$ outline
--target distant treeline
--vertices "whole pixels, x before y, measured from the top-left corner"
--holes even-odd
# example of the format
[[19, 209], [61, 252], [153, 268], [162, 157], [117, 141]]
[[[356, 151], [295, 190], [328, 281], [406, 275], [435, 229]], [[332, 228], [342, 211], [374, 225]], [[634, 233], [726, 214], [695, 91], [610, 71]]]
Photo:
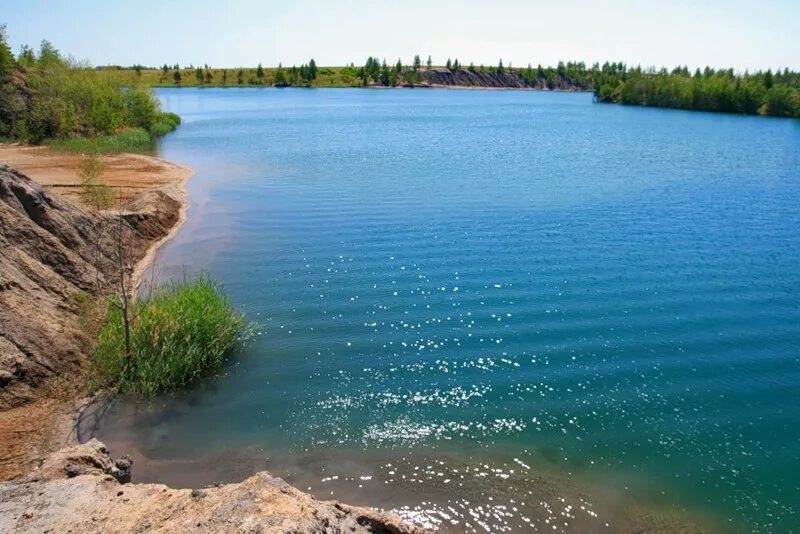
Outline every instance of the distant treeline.
[[448, 58], [444, 65], [436, 65], [430, 56], [424, 61], [417, 54], [410, 63], [404, 64], [399, 58], [394, 64], [372, 55], [361, 66], [318, 67], [313, 59], [301, 66], [266, 68], [259, 64], [257, 68], [213, 69], [206, 64], [202, 67], [173, 65], [151, 68], [136, 65], [132, 67], [99, 67], [108, 77], [133, 77], [150, 86], [304, 86], [327, 87], [393, 86], [410, 87], [443, 85], [528, 88], [547, 90], [593, 91], [597, 101], [625, 104], [800, 118], [800, 74], [791, 70], [736, 73], [732, 69], [716, 70], [708, 67], [691, 72], [684, 66], [670, 71], [629, 67], [621, 62], [587, 65], [583, 62], [560, 62], [554, 67], [533, 66], [515, 67], [500, 60], [496, 65], [477, 65]]
[[0, 138], [40, 142], [44, 139], [80, 136], [107, 135], [123, 128], [137, 128], [153, 138], [175, 128], [178, 119], [174, 115], [161, 113], [148, 88], [163, 86], [243, 86], [362, 87], [366, 86], [401, 87], [453, 86], [522, 88], [548, 90], [593, 91], [597, 101], [625, 104], [800, 118], [800, 74], [791, 70], [736, 73], [733, 69], [717, 70], [707, 67], [692, 73], [684, 66], [669, 71], [631, 67], [619, 62], [587, 65], [583, 62], [560, 62], [554, 67], [533, 66], [515, 67], [500, 60], [494, 65], [465, 64], [449, 57], [443, 65], [436, 65], [429, 55], [424, 62], [418, 54], [406, 65], [399, 58], [394, 64], [370, 55], [362, 66], [319, 67], [313, 58], [300, 66], [267, 68], [260, 64], [253, 68], [213, 68], [209, 66], [167, 64], [154, 68], [141, 65], [89, 67], [64, 58], [45, 40], [38, 52], [24, 46], [16, 58], [9, 49], [3, 31], [0, 36]]
[[0, 139], [34, 143], [49, 141], [66, 141], [77, 138], [92, 138], [117, 136], [122, 134], [128, 145], [121, 148], [139, 148], [174, 129], [181, 120], [175, 115], [161, 112], [158, 101], [144, 84], [124, 83], [64, 56], [48, 41], [43, 41], [37, 51], [24, 45], [16, 58], [9, 47], [4, 26], [0, 26]]
[[[363, 66], [350, 65], [333, 67], [318, 67], [314, 59], [299, 66], [286, 67], [281, 64], [274, 68], [266, 68], [260, 64], [255, 68], [214, 68], [206, 64], [202, 66], [171, 64], [165, 64], [160, 67], [148, 67], [141, 65], [95, 67], [105, 75], [122, 79], [129, 79], [133, 76], [136, 81], [151, 86], [269, 86], [286, 87], [290, 86], [309, 87], [413, 86], [435, 84], [436, 80], [430, 76], [430, 72], [448, 70], [454, 73], [463, 72], [497, 75], [510, 75], [527, 81], [530, 86], [538, 85], [545, 89], [556, 89], [566, 80], [572, 89], [591, 90], [593, 81], [592, 72], [581, 62], [560, 62], [557, 67], [528, 66], [522, 69], [514, 69], [500, 60], [497, 65], [464, 65], [457, 59], [448, 59], [444, 65], [434, 65], [430, 55], [424, 65], [417, 54], [411, 64], [404, 65], [400, 60], [390, 66], [386, 61], [370, 55]], [[462, 84], [469, 85], [469, 78], [464, 78]]]
[[768, 115], [782, 117], [800, 117], [800, 74], [787, 69], [773, 73], [770, 69], [764, 72], [737, 74], [732, 69], [717, 70], [707, 67], [703, 70], [697, 69], [693, 74], [685, 66], [669, 71], [663, 69], [659, 71], [644, 70], [639, 67], [627, 68], [623, 63], [606, 64], [593, 74], [595, 81], [595, 94], [597, 101], [681, 109]]

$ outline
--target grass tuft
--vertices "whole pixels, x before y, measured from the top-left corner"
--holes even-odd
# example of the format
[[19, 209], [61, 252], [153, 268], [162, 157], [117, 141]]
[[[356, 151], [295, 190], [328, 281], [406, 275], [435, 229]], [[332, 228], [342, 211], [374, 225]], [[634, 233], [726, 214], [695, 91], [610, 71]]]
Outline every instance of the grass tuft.
[[120, 392], [131, 392], [147, 397], [182, 388], [220, 367], [225, 357], [249, 332], [250, 328], [245, 322], [243, 315], [235, 310], [224, 295], [219, 284], [203, 274], [191, 281], [170, 283], [156, 291], [147, 301], [139, 300], [132, 304], [131, 324], [132, 351], [129, 357], [125, 354], [124, 331], [121, 311], [111, 304], [106, 322], [102, 328], [93, 354], [91, 380], [94, 387], [118, 387]]

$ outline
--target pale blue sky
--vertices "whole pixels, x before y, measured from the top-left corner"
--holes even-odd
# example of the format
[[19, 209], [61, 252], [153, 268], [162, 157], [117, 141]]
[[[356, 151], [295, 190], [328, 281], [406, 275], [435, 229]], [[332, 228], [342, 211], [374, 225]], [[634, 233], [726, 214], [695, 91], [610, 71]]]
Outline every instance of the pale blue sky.
[[16, 53], [22, 43], [37, 45], [44, 37], [79, 59], [87, 59], [96, 65], [141, 63], [147, 65], [205, 63], [215, 66], [264, 65], [302, 63], [313, 57], [322, 65], [361, 64], [369, 54], [409, 62], [416, 52], [441, 64], [450, 56], [465, 62], [495, 64], [500, 57], [517, 65], [555, 64], [559, 59], [587, 61], [620, 60], [633, 64], [733, 67], [739, 70], [783, 67], [800, 68], [800, 0], [646, 0], [494, 0], [487, 2], [464, 0], [406, 0], [402, 2], [347, 0], [330, 1], [318, 0], [140, 0], [128, 2], [101, 0], [1, 0], [0, 23], [7, 22], [9, 38]]

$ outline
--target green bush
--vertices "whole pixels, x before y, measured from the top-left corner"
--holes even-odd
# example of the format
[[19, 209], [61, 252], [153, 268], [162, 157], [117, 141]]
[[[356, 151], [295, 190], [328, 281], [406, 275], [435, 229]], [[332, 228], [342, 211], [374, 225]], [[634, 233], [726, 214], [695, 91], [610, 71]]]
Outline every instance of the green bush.
[[89, 154], [130, 152], [152, 152], [157, 139], [175, 130], [180, 123], [180, 117], [173, 113], [159, 113], [155, 117], [148, 131], [142, 127], [126, 128], [111, 134], [85, 137], [77, 136], [62, 138], [54, 138], [50, 136], [49, 141], [47, 135], [40, 135], [35, 138], [38, 142], [45, 142], [54, 150], [65, 152]]
[[150, 132], [154, 139], [161, 137], [175, 130], [180, 125], [181, 121], [180, 117], [176, 114], [167, 112], [165, 113], [159, 113], [150, 128]]
[[128, 150], [129, 145], [135, 150], [151, 149], [156, 139], [175, 129], [180, 121], [176, 115], [162, 113], [159, 102], [148, 88], [138, 79], [124, 79], [107, 76], [86, 64], [64, 56], [47, 41], [43, 41], [38, 54], [25, 46], [17, 62], [10, 52], [4, 26], [0, 24], [0, 138], [37, 144], [51, 140], [66, 141], [63, 146], [74, 147], [76, 137], [92, 138], [83, 146], [98, 145], [105, 152]]
[[202, 275], [192, 281], [169, 284], [153, 293], [149, 300], [137, 300], [131, 306], [131, 354], [126, 356], [122, 315], [118, 307], [110, 304], [108, 317], [101, 331], [93, 354], [91, 379], [95, 387], [117, 386], [121, 392], [133, 392], [147, 397], [184, 387], [221, 366], [225, 357], [249, 331], [242, 315], [231, 306], [218, 284], [206, 276]]
[[134, 88], [124, 92], [124, 99], [125, 121], [128, 125], [141, 128], [150, 131], [159, 117], [158, 106], [154, 103], [152, 94], [148, 91], [140, 88]]

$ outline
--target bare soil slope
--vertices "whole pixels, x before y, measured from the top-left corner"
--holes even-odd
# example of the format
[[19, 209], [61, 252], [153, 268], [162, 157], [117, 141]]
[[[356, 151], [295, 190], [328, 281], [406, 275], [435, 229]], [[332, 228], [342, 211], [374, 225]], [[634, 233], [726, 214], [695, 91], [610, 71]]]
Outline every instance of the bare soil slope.
[[[11, 161], [37, 175], [46, 188], [14, 168], [0, 164], [0, 479], [19, 476], [37, 464], [42, 455], [64, 445], [77, 400], [83, 393], [84, 380], [82, 374], [90, 346], [83, 319], [85, 301], [96, 292], [96, 276], [107, 280], [114, 276], [114, 243], [109, 238], [99, 239], [94, 227], [102, 217], [52, 191], [56, 188], [77, 199], [76, 171], [81, 158], [77, 156], [51, 156], [37, 147], [0, 147], [0, 161]], [[184, 210], [183, 185], [191, 170], [144, 156], [116, 156], [108, 159], [103, 181], [124, 191], [130, 201], [130, 210], [123, 218], [135, 237], [131, 253], [131, 269], [177, 226]]]

